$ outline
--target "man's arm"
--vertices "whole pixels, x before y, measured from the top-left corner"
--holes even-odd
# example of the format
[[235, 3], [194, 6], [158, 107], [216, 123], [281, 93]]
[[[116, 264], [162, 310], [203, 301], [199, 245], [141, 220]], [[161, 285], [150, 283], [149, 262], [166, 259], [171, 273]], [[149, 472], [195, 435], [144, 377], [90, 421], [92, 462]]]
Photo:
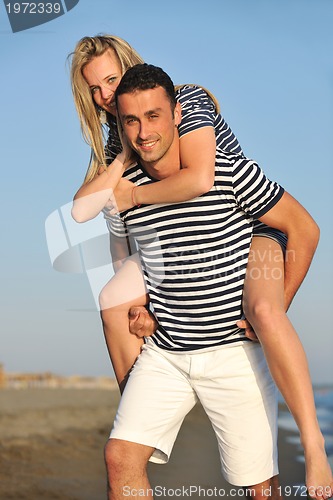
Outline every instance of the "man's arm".
[[[285, 233], [288, 238], [285, 259], [285, 281], [284, 288], [286, 309], [287, 311], [297, 291], [305, 277], [309, 268], [319, 240], [319, 228], [313, 219], [300, 203], [289, 194], [286, 191], [276, 205], [263, 216], [259, 218], [265, 224], [278, 229]], [[156, 329], [157, 325], [151, 316], [145, 308], [134, 308], [130, 313], [130, 329], [131, 333], [139, 336], [149, 336], [153, 334]], [[246, 326], [240, 324], [241, 329]]]
[[305, 277], [309, 268], [319, 240], [319, 229], [316, 223], [310, 215], [300, 203], [289, 194], [286, 191], [276, 205], [264, 215], [260, 217], [260, 221], [283, 232], [287, 235], [288, 239], [285, 257], [285, 284], [284, 288], [286, 309], [287, 311], [297, 291]]

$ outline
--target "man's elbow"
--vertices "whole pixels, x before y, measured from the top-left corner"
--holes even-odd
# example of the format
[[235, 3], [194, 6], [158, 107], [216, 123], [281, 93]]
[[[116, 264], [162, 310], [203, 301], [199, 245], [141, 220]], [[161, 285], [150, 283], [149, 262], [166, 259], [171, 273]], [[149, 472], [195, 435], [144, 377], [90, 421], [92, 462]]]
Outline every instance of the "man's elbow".
[[315, 248], [316, 248], [319, 242], [320, 236], [320, 229], [318, 225], [314, 220], [312, 226], [312, 235], [314, 243]]
[[288, 239], [293, 240], [293, 242], [303, 247], [308, 249], [308, 251], [314, 254], [318, 245], [320, 237], [320, 229], [318, 225], [311, 216], [308, 215], [307, 217], [300, 219], [289, 227], [285, 227], [284, 229], [280, 229], [286, 234]]
[[302, 235], [304, 236], [299, 235], [303, 240], [303, 241], [312, 252], [314, 254], [317, 248], [319, 242], [320, 236], [320, 229], [317, 223], [312, 219], [306, 222], [308, 223], [303, 227]]

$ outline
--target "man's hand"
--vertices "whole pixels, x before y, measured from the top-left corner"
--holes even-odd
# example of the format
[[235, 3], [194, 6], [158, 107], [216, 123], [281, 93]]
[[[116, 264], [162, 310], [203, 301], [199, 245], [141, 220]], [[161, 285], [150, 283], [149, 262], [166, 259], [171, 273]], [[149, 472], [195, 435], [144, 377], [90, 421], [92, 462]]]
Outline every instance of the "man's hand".
[[152, 335], [156, 330], [158, 325], [156, 320], [152, 313], [149, 312], [145, 307], [141, 306], [132, 306], [129, 312], [129, 328], [130, 332], [138, 337], [148, 337]]
[[245, 336], [251, 340], [255, 342], [259, 342], [259, 340], [253, 329], [251, 325], [246, 319], [242, 319], [236, 323], [238, 327], [245, 330]]

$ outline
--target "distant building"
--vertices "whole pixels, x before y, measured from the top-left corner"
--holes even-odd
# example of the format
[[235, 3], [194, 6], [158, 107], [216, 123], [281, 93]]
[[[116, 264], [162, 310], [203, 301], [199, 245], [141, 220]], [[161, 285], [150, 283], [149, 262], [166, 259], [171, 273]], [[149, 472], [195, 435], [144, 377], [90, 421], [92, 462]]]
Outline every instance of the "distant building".
[[57, 375], [50, 372], [34, 373], [5, 373], [4, 365], [0, 363], [0, 389], [7, 388], [23, 389], [26, 388], [89, 388], [112, 389], [117, 389], [117, 384], [115, 379], [110, 377], [93, 377], [76, 375], [66, 377]]
[[5, 373], [3, 364], [0, 363], [0, 388], [4, 388], [6, 385], [6, 375]]

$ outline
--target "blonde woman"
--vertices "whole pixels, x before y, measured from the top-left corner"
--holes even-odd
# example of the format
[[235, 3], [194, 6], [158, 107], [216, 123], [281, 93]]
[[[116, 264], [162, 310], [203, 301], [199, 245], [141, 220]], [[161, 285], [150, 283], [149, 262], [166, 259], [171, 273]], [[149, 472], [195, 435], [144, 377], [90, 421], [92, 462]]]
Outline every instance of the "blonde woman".
[[[104, 210], [106, 214], [116, 188], [116, 200], [121, 211], [139, 204], [174, 203], [194, 198], [210, 190], [214, 182], [215, 148], [217, 144], [223, 149], [236, 153], [242, 153], [237, 140], [219, 112], [218, 105], [210, 94], [200, 87], [188, 85], [176, 89], [176, 97], [182, 108], [182, 118], [179, 127], [181, 164], [182, 168], [177, 174], [152, 184], [135, 186], [121, 178], [125, 170], [131, 164], [131, 154], [126, 146], [122, 149], [117, 127], [114, 93], [124, 72], [130, 67], [143, 61], [131, 46], [117, 36], [86, 37], [79, 41], [72, 55], [71, 64], [72, 89], [84, 136], [92, 149], [92, 156], [84, 183], [75, 195], [72, 215], [79, 223], [89, 220]], [[261, 342], [272, 375], [298, 425], [306, 460], [306, 482], [310, 496], [318, 500], [332, 497], [333, 479], [324, 448], [324, 440], [317, 421], [312, 387], [305, 354], [298, 337], [286, 314], [292, 300], [306, 273], [299, 265], [292, 241], [288, 241], [288, 251], [284, 259], [286, 237], [277, 231], [261, 224], [255, 225], [243, 296], [244, 314]], [[144, 339], [129, 332], [128, 313], [131, 306], [146, 305], [148, 300], [138, 258], [123, 245], [123, 240], [111, 237], [111, 247], [116, 273], [100, 294], [101, 313], [106, 342], [119, 386], [123, 390], [128, 374], [140, 351]], [[311, 230], [318, 235], [318, 229], [314, 221]], [[152, 147], [147, 137], [145, 147]], [[245, 328], [249, 324], [240, 322], [239, 326]], [[249, 326], [246, 334], [252, 335]], [[103, 139], [103, 128], [107, 135]]]

